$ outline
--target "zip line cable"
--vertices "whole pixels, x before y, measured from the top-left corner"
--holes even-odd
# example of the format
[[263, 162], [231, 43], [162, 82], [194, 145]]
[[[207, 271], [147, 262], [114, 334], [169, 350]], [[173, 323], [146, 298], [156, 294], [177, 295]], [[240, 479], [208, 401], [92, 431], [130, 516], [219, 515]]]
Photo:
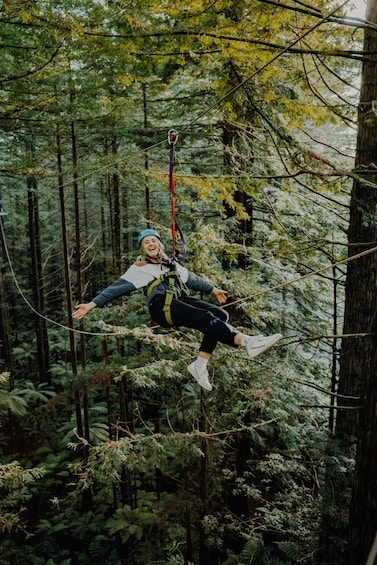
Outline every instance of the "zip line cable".
[[325, 266], [318, 269], [310, 272], [306, 274], [290, 280], [257, 292], [252, 295], [234, 301], [226, 304], [223, 306], [225, 307], [237, 304], [242, 302], [247, 301], [260, 296], [268, 292], [280, 289], [288, 285], [296, 283], [306, 279], [312, 276], [322, 273], [322, 272], [350, 262], [365, 256], [369, 254], [377, 251], [377, 246], [376, 246], [369, 249], [336, 262]]

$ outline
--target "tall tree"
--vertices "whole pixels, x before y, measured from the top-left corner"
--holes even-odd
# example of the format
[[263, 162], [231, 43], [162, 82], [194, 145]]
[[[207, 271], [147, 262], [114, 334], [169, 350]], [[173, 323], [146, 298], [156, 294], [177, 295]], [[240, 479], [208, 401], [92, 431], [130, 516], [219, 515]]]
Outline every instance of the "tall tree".
[[[349, 411], [339, 411], [336, 428], [338, 437], [345, 438], [353, 435], [358, 437], [356, 467], [350, 515], [349, 545], [345, 560], [350, 565], [366, 562], [367, 556], [377, 530], [377, 486], [375, 478], [377, 470], [377, 411], [377, 350], [376, 343], [377, 321], [377, 251], [352, 261], [354, 255], [375, 247], [377, 243], [377, 169], [376, 165], [377, 145], [375, 106], [377, 98], [377, 69], [374, 55], [377, 49], [377, 31], [371, 27], [365, 30], [363, 53], [365, 58], [363, 63], [358, 118], [358, 130], [353, 188], [351, 198], [348, 238], [350, 260], [347, 272], [344, 329], [346, 336], [343, 340], [340, 360], [339, 393], [356, 399], [347, 401], [350, 407]], [[366, 19], [375, 26], [377, 22], [377, 0], [368, 0]]]
[[[38, 314], [35, 314], [35, 325], [38, 353], [38, 359], [39, 373], [41, 381], [51, 381], [48, 374], [49, 368], [49, 348], [46, 319], [45, 318], [45, 303], [42, 264], [42, 257], [40, 227], [39, 209], [38, 190], [37, 181], [34, 175], [28, 174], [27, 179], [29, 222], [29, 231], [31, 256], [32, 282], [35, 309]], [[32, 170], [35, 152], [32, 139], [26, 141], [26, 151], [28, 159], [30, 162], [30, 169]]]
[[[0, 342], [1, 346], [0, 351], [3, 356], [3, 361], [4, 363], [3, 370], [9, 371], [12, 375], [13, 364], [11, 350], [10, 329], [8, 317], [7, 304], [5, 300], [1, 300], [0, 305]], [[4, 218], [7, 217], [3, 207], [3, 202], [0, 196], [0, 234], [1, 238], [0, 273], [0, 285], [1, 297], [6, 295], [5, 287], [3, 279], [5, 274], [6, 254], [6, 247]]]

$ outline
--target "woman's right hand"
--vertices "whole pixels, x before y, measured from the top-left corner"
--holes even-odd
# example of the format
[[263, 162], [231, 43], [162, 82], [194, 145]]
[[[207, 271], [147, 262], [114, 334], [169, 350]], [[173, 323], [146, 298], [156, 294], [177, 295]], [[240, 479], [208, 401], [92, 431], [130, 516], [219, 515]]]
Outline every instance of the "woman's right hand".
[[92, 308], [96, 307], [96, 304], [93, 302], [88, 302], [90, 303], [85, 303], [76, 305], [72, 314], [72, 318], [78, 319], [82, 319]]

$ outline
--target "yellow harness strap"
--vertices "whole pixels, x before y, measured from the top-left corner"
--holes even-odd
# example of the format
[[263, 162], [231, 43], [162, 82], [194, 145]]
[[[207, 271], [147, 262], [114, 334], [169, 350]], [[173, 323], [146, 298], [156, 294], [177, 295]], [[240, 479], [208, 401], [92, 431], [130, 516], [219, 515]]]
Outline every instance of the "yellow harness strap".
[[163, 280], [163, 279], [164, 278], [160, 277], [156, 279], [155, 279], [148, 287], [146, 291], [146, 295], [149, 297], [152, 292]]
[[165, 313], [165, 318], [167, 322], [169, 325], [173, 325], [173, 323], [171, 315], [171, 305], [173, 298], [177, 299], [178, 295], [177, 290], [174, 284], [175, 280], [173, 276], [168, 278], [169, 287], [167, 291], [166, 292], [165, 301], [163, 309], [164, 315]]

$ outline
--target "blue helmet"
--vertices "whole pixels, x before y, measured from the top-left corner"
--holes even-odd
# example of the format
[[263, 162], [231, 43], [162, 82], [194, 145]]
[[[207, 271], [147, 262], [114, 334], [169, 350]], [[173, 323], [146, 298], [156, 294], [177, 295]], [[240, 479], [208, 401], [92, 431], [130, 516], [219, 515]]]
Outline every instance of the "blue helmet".
[[158, 238], [161, 241], [159, 234], [153, 229], [145, 229], [139, 234], [138, 239], [138, 245], [140, 248], [143, 239], [148, 236], [154, 236]]

